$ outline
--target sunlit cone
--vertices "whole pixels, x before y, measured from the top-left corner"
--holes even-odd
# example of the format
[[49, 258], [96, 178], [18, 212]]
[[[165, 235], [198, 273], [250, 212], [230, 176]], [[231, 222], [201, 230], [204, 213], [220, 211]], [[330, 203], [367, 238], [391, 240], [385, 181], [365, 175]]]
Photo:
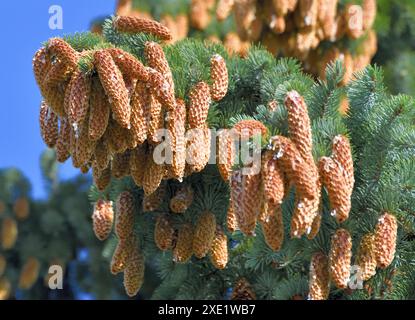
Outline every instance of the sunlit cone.
[[314, 239], [316, 237], [320, 230], [322, 218], [322, 212], [321, 208], [319, 208], [319, 212], [315, 217], [312, 223], [310, 231], [307, 235], [307, 238], [310, 240]]
[[65, 64], [74, 69], [77, 67], [78, 58], [78, 54], [65, 40], [58, 38], [53, 38], [48, 40], [47, 49], [48, 53], [52, 56], [56, 56], [59, 59]]
[[94, 58], [94, 64], [99, 76], [102, 85], [111, 105], [111, 108], [114, 119], [124, 128], [129, 128], [130, 124], [131, 110], [129, 103], [129, 94], [123, 78], [122, 74], [116, 65], [110, 53], [103, 50], [95, 51]]
[[7, 263], [7, 261], [4, 255], [0, 254], [0, 277], [2, 277], [6, 269]]
[[89, 109], [90, 105], [91, 83], [91, 78], [83, 73], [79, 70], [75, 70], [72, 75], [71, 80], [68, 85], [68, 88], [65, 94], [64, 108], [71, 125], [81, 125], [85, 120], [87, 116]]
[[288, 138], [280, 136], [273, 136], [271, 140], [272, 149], [275, 153], [275, 157], [278, 161], [278, 163], [283, 171], [287, 176], [288, 180], [296, 186], [296, 190], [299, 195], [313, 199], [318, 195], [318, 176], [314, 170], [310, 166], [303, 158], [293, 142]]
[[233, 7], [235, 0], [219, 0], [217, 5], [216, 12], [216, 17], [218, 21], [222, 21], [226, 19], [230, 14], [233, 8]]
[[173, 227], [171, 225], [167, 217], [167, 215], [162, 215], [158, 216], [156, 221], [154, 233], [154, 240], [156, 245], [160, 250], [165, 251], [171, 249], [173, 246], [174, 235], [175, 231]]
[[360, 274], [361, 280], [365, 281], [369, 279], [376, 274], [376, 269], [377, 265], [375, 251], [375, 235], [372, 233], [368, 233], [363, 236], [360, 243], [357, 253], [356, 262], [360, 269]]
[[112, 201], [104, 200], [100, 199], [95, 203], [92, 217], [93, 223], [93, 229], [96, 236], [100, 241], [107, 239], [111, 232], [114, 218], [113, 205]]
[[192, 204], [194, 196], [194, 192], [190, 185], [184, 185], [178, 189], [173, 197], [171, 198], [170, 203], [170, 208], [172, 212], [177, 213], [184, 213], [189, 207]]
[[162, 182], [155, 192], [151, 194], [146, 196], [145, 194], [143, 197], [143, 201], [142, 205], [143, 209], [143, 212], [150, 212], [155, 211], [160, 208], [160, 207], [163, 202], [166, 192], [166, 183]]
[[171, 40], [172, 36], [170, 30], [161, 24], [153, 20], [148, 19], [144, 18], [129, 16], [117, 16], [113, 22], [114, 27], [117, 31], [121, 32], [134, 33], [148, 33], [154, 35], [162, 40]]
[[332, 237], [331, 241], [331, 245], [329, 259], [329, 266], [330, 278], [337, 288], [343, 289], [347, 288], [350, 276], [350, 272], [352, 251], [352, 242], [351, 237], [348, 231], [344, 229], [338, 229]]
[[242, 206], [241, 214], [237, 215], [239, 230], [240, 228], [241, 232], [248, 236], [254, 235], [257, 218], [261, 209], [261, 202], [262, 194], [257, 190], [260, 190], [261, 180], [261, 174], [246, 174], [242, 176], [242, 185], [241, 208]]
[[231, 300], [256, 300], [256, 295], [247, 279], [243, 278], [240, 278], [236, 283], [233, 289], [233, 291], [231, 296]]
[[223, 57], [217, 54], [215, 54], [211, 59], [211, 65], [210, 74], [212, 82], [211, 92], [211, 96], [214, 101], [218, 101], [222, 99], [226, 95], [228, 88], [228, 72], [227, 68], [226, 63]]
[[291, 228], [290, 232], [292, 238], [300, 238], [304, 234], [308, 235], [311, 233], [313, 224], [315, 219], [319, 214], [320, 198], [320, 192], [314, 197], [304, 197], [297, 195], [291, 222]]
[[186, 137], [185, 133], [186, 117], [186, 107], [184, 101], [178, 98], [176, 109], [169, 112], [168, 124], [168, 128], [170, 136], [171, 142], [171, 148], [172, 154], [171, 165], [169, 169], [171, 177], [181, 181], [184, 175], [186, 162]]
[[312, 135], [311, 128], [310, 119], [308, 115], [308, 108], [305, 102], [303, 97], [296, 91], [291, 91], [287, 93], [285, 100], [285, 106], [288, 112], [288, 121], [290, 137], [299, 152], [306, 162], [311, 163], [313, 162], [312, 151]]
[[330, 283], [329, 266], [329, 262], [327, 256], [320, 252], [313, 254], [311, 259], [309, 275], [309, 300], [327, 300], [330, 292]]
[[272, 210], [274, 211], [270, 215], [268, 221], [262, 221], [261, 223], [262, 229], [266, 243], [274, 251], [279, 251], [282, 246], [284, 238], [284, 227], [283, 223], [282, 210], [280, 206], [279, 206]]
[[28, 199], [25, 197], [19, 197], [15, 202], [13, 205], [13, 210], [15, 215], [18, 220], [24, 220], [29, 216], [30, 210], [30, 205]]
[[90, 140], [95, 141], [99, 140], [104, 134], [107, 128], [109, 122], [110, 110], [110, 105], [106, 96], [103, 88], [101, 84], [97, 79], [92, 80], [92, 85], [90, 99], [90, 104], [89, 127], [89, 136]]
[[199, 82], [190, 90], [189, 97], [190, 102], [188, 112], [188, 123], [190, 129], [198, 128], [205, 124], [207, 119], [209, 108], [211, 103], [211, 99], [210, 88], [208, 84], [204, 82]]
[[163, 75], [170, 85], [171, 94], [175, 95], [174, 94], [174, 86], [173, 79], [169, 64], [165, 56], [163, 49], [159, 43], [153, 42], [146, 42], [144, 50], [145, 56], [149, 66]]
[[43, 101], [40, 107], [40, 113], [39, 118], [41, 133], [42, 138], [44, 142], [48, 147], [52, 148], [56, 145], [58, 137], [58, 118], [54, 111]]
[[57, 161], [62, 163], [66, 161], [70, 156], [70, 149], [71, 129], [72, 131], [69, 121], [65, 118], [61, 118], [58, 136], [55, 149], [56, 153], [56, 157]]
[[80, 169], [80, 170], [82, 174], [86, 174], [88, 173], [90, 169], [90, 165], [89, 164], [85, 164], [81, 166]]
[[119, 239], [123, 239], [123, 240], [127, 239], [132, 235], [134, 227], [135, 213], [135, 209], [134, 198], [131, 192], [127, 191], [122, 191], [124, 192], [120, 193], [117, 199], [116, 206], [115, 232]]
[[194, 235], [193, 240], [193, 252], [196, 257], [200, 259], [206, 256], [211, 248], [215, 236], [216, 224], [216, 218], [214, 214], [208, 211], [206, 211], [201, 214], [195, 227]]
[[342, 172], [348, 187], [348, 194], [352, 194], [354, 183], [354, 171], [352, 155], [350, 143], [347, 137], [342, 135], [338, 135], [333, 139], [332, 152], [332, 156], [333, 160], [338, 162], [341, 166], [343, 168]]
[[104, 138], [106, 139], [109, 151], [113, 154], [118, 153], [122, 153], [126, 151], [129, 147], [129, 143], [132, 138], [130, 130], [124, 128], [115, 121], [110, 119]]
[[144, 172], [143, 178], [142, 185], [145, 195], [149, 195], [156, 191], [160, 185], [163, 178], [165, 174], [165, 165], [156, 163], [153, 158], [152, 152], [147, 159], [146, 168]]
[[99, 191], [103, 191], [107, 188], [111, 181], [111, 168], [109, 165], [106, 169], [102, 170], [102, 171], [95, 168], [94, 167], [93, 174], [93, 180], [95, 185]]
[[243, 176], [241, 170], [234, 170], [232, 173], [230, 181], [230, 204], [232, 207], [231, 213], [235, 216], [236, 220], [236, 225], [238, 225], [240, 220], [242, 220], [243, 211], [243, 207], [242, 203], [243, 195], [244, 190], [242, 180]]
[[142, 285], [144, 280], [145, 264], [144, 255], [140, 252], [139, 252], [137, 248], [134, 248], [129, 259], [127, 266], [124, 271], [124, 282], [123, 280], [124, 287], [128, 296], [132, 297], [136, 295], [140, 289]]
[[136, 58], [131, 54], [121, 49], [117, 48], [110, 48], [106, 50], [111, 54], [111, 55], [115, 63], [123, 74], [131, 78], [136, 79], [143, 82], [147, 81], [149, 76], [147, 68]]
[[382, 269], [384, 269], [390, 265], [394, 259], [396, 247], [397, 233], [397, 222], [396, 217], [389, 213], [385, 213], [380, 217], [376, 226], [375, 233], [374, 247], [377, 266]]
[[160, 130], [164, 129], [165, 113], [162, 105], [157, 98], [155, 94], [150, 94], [148, 102], [148, 114], [146, 114], [148, 121], [147, 125], [148, 127], [148, 143], [158, 144], [163, 139], [159, 136]]
[[72, 159], [74, 167], [78, 168], [89, 163], [94, 153], [95, 147], [96, 142], [89, 140], [89, 134], [88, 121], [86, 121], [78, 128], [73, 128], [74, 134], [70, 137], [75, 140], [74, 143], [74, 150], [72, 153]]
[[231, 134], [229, 130], [224, 130], [219, 132], [217, 142], [217, 156], [216, 161], [219, 172], [224, 181], [229, 182], [232, 171], [232, 168], [234, 164], [236, 155], [235, 144]]
[[215, 268], [220, 269], [224, 269], [226, 266], [228, 262], [228, 241], [227, 237], [220, 226], [217, 226], [214, 239], [212, 243], [212, 245], [210, 253], [210, 259]]
[[176, 105], [176, 100], [174, 95], [174, 91], [172, 90], [172, 86], [168, 80], [166, 79], [164, 75], [154, 69], [150, 68], [149, 73], [149, 82], [150, 90], [159, 102], [170, 111], [175, 109]]
[[132, 252], [135, 248], [136, 243], [134, 238], [127, 238], [129, 239], [121, 240], [118, 242], [114, 252], [112, 258], [110, 265], [110, 270], [113, 275], [117, 274], [125, 270], [127, 266], [127, 264]]
[[193, 243], [194, 233], [192, 225], [188, 224], [183, 224], [179, 229], [177, 237], [176, 243], [173, 250], [173, 260], [178, 263], [186, 263], [190, 259], [193, 254]]
[[143, 185], [143, 181], [144, 175], [146, 171], [146, 166], [148, 158], [148, 157], [152, 155], [147, 154], [144, 146], [138, 146], [138, 147], [134, 149], [131, 151], [130, 166], [130, 173], [136, 185], [141, 186]]
[[131, 133], [137, 144], [142, 144], [147, 138], [147, 130], [148, 130], [146, 118], [146, 113], [148, 106], [150, 102], [150, 98], [148, 88], [146, 88], [146, 84], [142, 82], [137, 82], [134, 93], [131, 100]]
[[102, 171], [109, 166], [110, 156], [107, 144], [105, 140], [104, 139], [100, 139], [96, 144], [94, 153], [93, 162], [92, 164], [93, 168], [99, 171]]
[[29, 290], [34, 284], [37, 280], [39, 275], [40, 267], [40, 263], [38, 259], [33, 257], [29, 257], [26, 261], [21, 270], [19, 278], [18, 287], [21, 289], [25, 290]]
[[347, 220], [351, 207], [351, 195], [350, 188], [348, 187], [343, 174], [344, 170], [339, 163], [327, 157], [322, 157], [319, 162], [319, 170], [321, 175], [322, 181], [328, 193], [330, 204], [331, 211], [331, 215], [333, 216], [340, 222]]
[[198, 172], [202, 171], [208, 163], [210, 157], [211, 151], [211, 133], [209, 128], [205, 125], [200, 128], [195, 129], [188, 131], [186, 135], [187, 139], [186, 158], [186, 169], [187, 173], [191, 173]]
[[264, 137], [268, 134], [268, 129], [261, 122], [257, 120], [253, 120], [247, 119], [249, 120], [242, 120], [235, 124], [232, 130], [234, 134], [239, 134], [241, 137], [241, 139], [245, 140], [258, 135]]
[[239, 229], [237, 222], [237, 219], [234, 211], [234, 207], [232, 203], [230, 202], [233, 200], [230, 200], [230, 201], [227, 212], [227, 221], [226, 219], [227, 226], [227, 230], [232, 233]]
[[131, 156], [130, 150], [128, 150], [123, 153], [119, 153], [114, 155], [112, 160], [111, 165], [112, 176], [117, 179], [120, 179], [129, 175], [130, 173], [130, 165], [129, 167], [130, 161], [130, 154]]
[[274, 153], [270, 150], [266, 150], [262, 155], [262, 164], [261, 169], [262, 181], [262, 185], [266, 201], [272, 203], [273, 205], [277, 205], [281, 204], [285, 194], [285, 179], [284, 174], [280, 168], [276, 159], [274, 159]]
[[4, 250], [8, 250], [14, 247], [15, 244], [17, 239], [18, 233], [18, 227], [16, 222], [13, 218], [7, 217], [3, 219], [2, 223], [1, 236], [2, 246]]

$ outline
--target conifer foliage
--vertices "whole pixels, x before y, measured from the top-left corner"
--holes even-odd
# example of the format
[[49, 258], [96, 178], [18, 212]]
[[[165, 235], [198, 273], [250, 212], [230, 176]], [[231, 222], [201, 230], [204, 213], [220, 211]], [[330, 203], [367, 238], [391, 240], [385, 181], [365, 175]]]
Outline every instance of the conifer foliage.
[[[86, 133], [95, 102], [87, 98], [85, 118], [72, 121], [67, 112], [61, 113], [45, 95], [47, 105], [63, 119], [67, 116], [71, 124], [70, 153], [75, 167], [92, 166], [95, 182], [89, 197], [99, 206], [102, 200], [115, 202], [115, 239], [108, 239], [114, 246], [111, 267], [113, 273], [124, 272], [124, 283], [128, 296], [136, 295], [145, 280], [146, 264], [157, 265], [160, 282], [152, 298], [211, 299], [225, 298], [229, 288], [234, 288], [232, 297], [248, 299], [406, 298], [413, 297], [415, 272], [408, 267], [414, 255], [414, 181], [413, 177], [415, 136], [413, 99], [406, 96], [389, 96], [384, 88], [381, 69], [369, 67], [357, 74], [355, 80], [343, 88], [344, 70], [341, 63], [331, 64], [325, 69], [325, 80], [315, 81], [303, 73], [298, 63], [291, 59], [277, 59], [264, 49], [253, 47], [244, 59], [228, 55], [222, 46], [188, 39], [172, 44], [161, 42], [168, 39], [165, 27], [146, 19], [117, 17], [104, 22], [103, 37], [87, 34], [67, 37], [61, 46], [69, 57], [77, 57], [77, 67], [55, 58], [47, 45], [35, 55], [34, 71], [40, 74], [46, 73], [37, 57], [44, 54], [46, 61], [59, 61], [71, 76], [50, 87], [44, 80], [37, 80], [41, 91], [56, 96], [63, 87], [70, 106], [84, 107], [84, 95], [71, 96], [73, 78], [101, 83], [111, 115], [105, 132], [96, 144]], [[252, 166], [246, 175], [243, 152], [216, 157], [216, 137], [209, 129], [232, 129], [239, 134], [241, 147], [247, 145], [266, 169]], [[158, 162], [154, 155], [165, 145], [170, 146], [174, 160], [170, 163]], [[346, 96], [351, 108], [345, 118], [339, 112], [339, 106]], [[172, 138], [155, 136], [152, 128], [169, 128]], [[362, 280], [354, 265], [361, 266], [365, 275], [363, 288], [352, 286]], [[208, 158], [225, 160], [225, 166], [210, 162]], [[374, 234], [373, 243], [367, 246], [367, 234]], [[107, 159], [104, 166], [97, 166], [100, 157]], [[186, 134], [196, 128], [197, 135]], [[366, 271], [373, 262], [377, 266]]]

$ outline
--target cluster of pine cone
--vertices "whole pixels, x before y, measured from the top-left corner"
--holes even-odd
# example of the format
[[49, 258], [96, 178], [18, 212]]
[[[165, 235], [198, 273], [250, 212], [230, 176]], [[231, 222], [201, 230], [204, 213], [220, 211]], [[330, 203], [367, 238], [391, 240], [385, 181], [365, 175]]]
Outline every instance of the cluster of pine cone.
[[[196, 84], [189, 92], [189, 106], [182, 99], [176, 99], [172, 74], [161, 45], [155, 42], [147, 42], [144, 49], [147, 66], [131, 54], [117, 48], [78, 52], [62, 39], [50, 39], [46, 47], [40, 49], [35, 55], [33, 62], [35, 76], [44, 100], [40, 109], [40, 126], [43, 139], [49, 147], [55, 147], [58, 161], [64, 162], [71, 156], [74, 167], [79, 168], [84, 174], [92, 166], [94, 181], [99, 190], [104, 190], [112, 177], [121, 178], [130, 174], [136, 183], [149, 195], [157, 189], [163, 179], [172, 178], [180, 180], [186, 175], [202, 170], [207, 163], [210, 155], [210, 132], [206, 122], [209, 107], [212, 100], [219, 101], [226, 95], [228, 84], [228, 76], [225, 60], [219, 55], [214, 55], [211, 59], [211, 84], [202, 81]], [[153, 34], [162, 40], [168, 40], [172, 38], [170, 31], [164, 26], [152, 20], [128, 16], [115, 18], [112, 25], [117, 32], [136, 33], [141, 32]], [[159, 133], [163, 129], [168, 130], [168, 141], [173, 158], [168, 165], [156, 163], [153, 157], [153, 151], [163, 140]], [[92, 60], [93, 72], [83, 73], [78, 66], [79, 60], [88, 55]]]
[[[362, 69], [369, 64], [377, 49], [377, 39], [372, 27], [376, 17], [376, 0], [363, 0], [362, 5], [350, 3], [341, 8], [338, 0], [219, 0], [216, 9], [216, 16], [219, 21], [223, 20], [233, 11], [239, 39], [232, 34], [223, 42], [228, 43], [228, 47], [233, 44], [236, 52], [243, 53], [251, 42], [259, 42], [263, 44], [275, 55], [294, 56], [304, 62], [306, 70], [324, 79], [327, 64], [339, 59], [344, 62], [346, 73], [343, 80], [344, 84], [351, 80], [353, 73]], [[361, 41], [356, 52], [352, 53], [343, 45], [344, 39], [357, 40]], [[192, 3], [206, 2], [202, 0], [193, 0]]]
[[[309, 299], [316, 300], [328, 299], [331, 281], [338, 288], [344, 289], [347, 288], [351, 274], [352, 244], [351, 236], [347, 230], [343, 229], [338, 229], [332, 237], [331, 248], [328, 258], [324, 253], [318, 252], [312, 255], [310, 267], [309, 292]], [[358, 267], [356, 275], [356, 281], [364, 281], [368, 280], [376, 274], [376, 268], [384, 269], [392, 263], [395, 254], [397, 234], [397, 221], [395, 216], [386, 211], [379, 219], [374, 232], [366, 234], [361, 238], [354, 264]]]

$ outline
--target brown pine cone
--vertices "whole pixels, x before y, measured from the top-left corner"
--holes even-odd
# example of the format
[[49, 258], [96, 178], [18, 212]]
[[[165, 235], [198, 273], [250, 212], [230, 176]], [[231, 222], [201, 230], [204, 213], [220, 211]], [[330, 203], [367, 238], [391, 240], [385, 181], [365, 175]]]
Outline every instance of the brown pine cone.
[[171, 88], [171, 94], [175, 95], [174, 94], [174, 85], [173, 78], [168, 61], [167, 60], [161, 45], [155, 42], [146, 42], [144, 50], [145, 56], [149, 66], [150, 67], [162, 74], [169, 83]]
[[363, 236], [360, 242], [359, 248], [357, 253], [356, 262], [360, 269], [360, 274], [361, 280], [365, 281], [369, 279], [376, 274], [376, 268], [377, 266], [375, 250], [375, 236], [372, 232]]
[[112, 201], [109, 201], [100, 199], [95, 203], [92, 217], [93, 223], [93, 229], [96, 236], [100, 241], [107, 239], [111, 232], [113, 224], [114, 216]]
[[190, 259], [193, 254], [193, 242], [194, 234], [193, 227], [189, 224], [185, 224], [181, 226], [178, 232], [177, 239], [176, 243], [173, 250], [173, 261], [177, 263], [186, 263]]
[[71, 124], [80, 126], [85, 120], [87, 116], [89, 110], [90, 104], [91, 82], [91, 78], [83, 73], [79, 70], [75, 70], [72, 75], [71, 80], [68, 85], [65, 95], [64, 105], [65, 111]]
[[146, 164], [150, 155], [147, 154], [146, 149], [144, 145], [140, 146], [139, 146], [131, 151], [130, 166], [130, 173], [134, 181], [137, 186], [141, 186], [143, 185], [143, 181], [144, 175], [146, 171]]
[[188, 111], [188, 123], [190, 129], [199, 128], [205, 124], [207, 119], [209, 109], [211, 102], [211, 95], [210, 88], [208, 84], [204, 82], [198, 82], [190, 91], [189, 95], [189, 99], [190, 103]]
[[350, 276], [350, 267], [352, 252], [352, 242], [351, 237], [348, 231], [344, 229], [338, 229], [332, 237], [331, 244], [329, 259], [329, 265], [330, 275], [331, 279], [338, 289], [343, 289], [347, 288]]
[[262, 230], [267, 244], [273, 251], [279, 251], [283, 245], [284, 235], [284, 228], [283, 221], [282, 210], [280, 206], [279, 206], [274, 209], [273, 207], [271, 213], [266, 221], [261, 221]]
[[320, 202], [320, 206], [318, 214], [315, 217], [312, 223], [310, 231], [307, 235], [307, 238], [310, 240], [314, 239], [317, 235], [320, 229], [321, 225], [322, 217], [322, 213], [321, 204]]
[[121, 32], [132, 33], [148, 33], [153, 35], [163, 40], [167, 40], [167, 41], [172, 39], [172, 35], [169, 29], [164, 26], [156, 21], [149, 19], [137, 17], [129, 16], [117, 16], [113, 22], [114, 27], [117, 31]]
[[90, 140], [95, 141], [99, 140], [104, 134], [107, 128], [109, 121], [110, 112], [110, 108], [111, 108], [102, 86], [98, 79], [93, 79], [92, 83], [90, 101], [89, 129], [89, 136]]
[[123, 282], [125, 290], [128, 296], [132, 297], [136, 295], [140, 289], [144, 281], [145, 265], [144, 255], [140, 252], [139, 252], [137, 248], [134, 248], [131, 253], [131, 256], [128, 261], [127, 266], [124, 271], [124, 277]]
[[154, 240], [156, 245], [160, 250], [165, 251], [171, 249], [172, 249], [175, 232], [168, 219], [167, 215], [159, 215], [156, 221], [154, 233]]
[[202, 171], [208, 163], [210, 157], [211, 149], [211, 132], [207, 125], [203, 125], [202, 127], [188, 131], [187, 134], [186, 162], [186, 171], [188, 174]]
[[132, 253], [136, 248], [136, 242], [134, 238], [130, 238], [123, 240], [119, 240], [116, 247], [114, 252], [112, 258], [110, 265], [110, 270], [113, 275], [117, 274], [125, 270], [128, 264], [128, 260], [130, 259]]
[[312, 255], [310, 266], [309, 279], [309, 300], [327, 300], [330, 292], [330, 286], [329, 263], [328, 258], [322, 252], [317, 252]]
[[71, 130], [72, 130], [68, 120], [65, 118], [61, 118], [59, 132], [56, 144], [56, 157], [57, 161], [62, 163], [66, 161], [70, 156], [70, 148]]
[[26, 261], [22, 268], [19, 278], [18, 287], [21, 289], [25, 290], [29, 290], [35, 283], [38, 278], [40, 269], [40, 263], [38, 259], [33, 257], [29, 257]]
[[43, 101], [40, 107], [39, 124], [40, 122], [41, 135], [44, 142], [49, 148], [53, 148], [56, 144], [58, 139], [58, 118], [54, 111]]
[[257, 120], [251, 120], [247, 119], [249, 120], [242, 120], [235, 124], [232, 129], [233, 133], [234, 134], [238, 134], [242, 140], [246, 140], [255, 136], [260, 135], [263, 137], [267, 136], [268, 130], [265, 126], [264, 124]]
[[196, 257], [200, 259], [206, 256], [212, 246], [213, 241], [215, 236], [216, 224], [216, 218], [214, 214], [208, 211], [204, 211], [200, 216], [196, 225], [193, 238], [193, 252]]
[[131, 192], [127, 191], [123, 191], [125, 192], [120, 193], [117, 199], [116, 206], [115, 232], [119, 239], [125, 240], [131, 237], [133, 233], [134, 227], [135, 213], [135, 209], [134, 198]]
[[174, 90], [172, 90], [172, 84], [166, 79], [165, 79], [164, 75], [157, 71], [149, 67], [149, 79], [148, 83], [150, 87], [151, 92], [156, 98], [168, 111], [173, 111], [176, 107], [176, 100], [174, 94]]
[[220, 174], [224, 181], [229, 182], [235, 160], [235, 144], [233, 139], [229, 130], [223, 130], [218, 133], [217, 146], [217, 166]]
[[132, 140], [131, 131], [125, 128], [124, 128], [114, 120], [110, 119], [107, 129], [104, 135], [104, 139], [106, 140], [108, 147], [110, 153], [112, 154], [125, 152], [128, 148], [129, 141]]
[[237, 218], [239, 228], [241, 232], [248, 236], [254, 235], [257, 218], [261, 208], [261, 202], [262, 194], [257, 191], [260, 190], [261, 180], [261, 174], [247, 174], [242, 176], [242, 195], [241, 200], [242, 212], [238, 216], [237, 211], [235, 211]]
[[71, 150], [73, 166], [76, 168], [79, 168], [89, 163], [92, 158], [95, 148], [96, 142], [89, 140], [89, 134], [88, 121], [86, 121], [79, 127], [74, 126], [72, 131], [71, 140], [72, 138], [71, 144], [73, 144], [73, 149]]
[[166, 170], [164, 164], [158, 164], [154, 161], [152, 152], [150, 153], [147, 159], [146, 167], [143, 176], [142, 185], [145, 195], [149, 195], [156, 191], [160, 185], [165, 174]]
[[102, 170], [102, 171], [96, 168], [93, 168], [93, 179], [94, 183], [98, 190], [102, 192], [103, 191], [107, 188], [111, 181], [111, 168], [109, 165], [106, 169]]
[[352, 155], [350, 143], [347, 137], [342, 135], [338, 135], [333, 139], [332, 152], [332, 156], [333, 160], [338, 162], [341, 166], [343, 168], [342, 172], [348, 187], [348, 194], [351, 195], [353, 190], [354, 182], [354, 171]]
[[215, 268], [220, 269], [224, 269], [226, 266], [228, 262], [228, 254], [227, 237], [220, 226], [217, 226], [216, 229], [214, 240], [213, 240], [211, 249], [210, 254], [210, 259]]
[[104, 170], [109, 166], [110, 158], [108, 147], [106, 142], [104, 139], [100, 139], [96, 144], [94, 154], [93, 162], [92, 164], [94, 169], [99, 170], [97, 171], [102, 171]]
[[51, 38], [53, 39], [49, 39], [47, 46], [47, 51], [49, 55], [54, 56], [55, 56], [59, 59], [65, 64], [74, 69], [77, 67], [78, 59], [78, 54], [67, 42], [62, 39], [58, 38]]
[[171, 198], [170, 203], [170, 208], [172, 212], [177, 213], [184, 213], [192, 203], [193, 202], [194, 192], [190, 185], [186, 185], [181, 187], [176, 191], [175, 195]]
[[377, 265], [379, 268], [384, 269], [389, 266], [392, 262], [394, 258], [395, 254], [397, 237], [397, 222], [396, 217], [391, 214], [386, 212], [380, 217], [376, 226], [375, 234], [374, 247]]
[[147, 131], [148, 137], [148, 142], [153, 144], [157, 144], [161, 142], [162, 138], [160, 135], [160, 130], [164, 130], [165, 113], [162, 105], [159, 101], [154, 94], [150, 94], [148, 102], [148, 113], [146, 116], [148, 119], [147, 127], [148, 133]]
[[155, 192], [148, 196], [144, 195], [143, 200], [142, 206], [143, 208], [143, 212], [151, 212], [157, 210], [161, 205], [164, 199], [166, 191], [166, 184], [162, 183], [157, 189]]
[[280, 168], [276, 159], [274, 159], [274, 154], [271, 150], [267, 150], [263, 153], [262, 158], [261, 174], [262, 176], [262, 185], [264, 193], [264, 197], [267, 202], [269, 202], [275, 206], [281, 204], [285, 195], [285, 178], [284, 174]]
[[168, 128], [170, 137], [171, 145], [171, 153], [172, 157], [171, 162], [171, 166], [169, 166], [170, 176], [180, 181], [182, 180], [185, 172], [186, 160], [186, 135], [185, 131], [186, 121], [186, 107], [184, 101], [178, 98], [176, 109], [169, 112], [168, 123]]
[[1, 235], [1, 243], [4, 250], [8, 250], [13, 248], [16, 242], [18, 234], [18, 227], [17, 223], [13, 218], [7, 217], [5, 218], [4, 218], [2, 222]]
[[217, 54], [215, 54], [211, 59], [211, 64], [210, 73], [212, 81], [211, 96], [214, 101], [219, 101], [223, 99], [227, 92], [228, 88], [228, 72], [227, 68], [226, 63], [223, 57]]
[[117, 179], [120, 179], [124, 177], [129, 176], [130, 172], [130, 166], [129, 166], [131, 154], [130, 150], [128, 150], [123, 153], [119, 153], [114, 155], [112, 160], [111, 165], [112, 176]]
[[231, 300], [256, 300], [256, 295], [251, 286], [249, 282], [244, 278], [240, 278], [236, 283], [233, 290], [231, 297]]
[[228, 231], [232, 233], [239, 229], [237, 222], [237, 218], [236, 218], [231, 198], [230, 201], [227, 212], [227, 227]]
[[110, 48], [106, 50], [111, 54], [111, 55], [115, 63], [120, 70], [124, 76], [135, 79], [139, 79], [139, 82], [144, 82], [148, 81], [149, 74], [147, 68], [135, 57], [131, 54], [121, 49], [117, 48]]
[[115, 120], [124, 128], [129, 128], [130, 126], [131, 109], [129, 103], [129, 93], [123, 78], [122, 74], [115, 63], [110, 53], [104, 50], [95, 51], [94, 58], [94, 64], [99, 76], [102, 85], [111, 105], [112, 113]]
[[149, 109], [148, 106], [150, 102], [150, 96], [147, 88], [145, 82], [137, 82], [131, 101], [131, 120], [130, 118], [131, 126], [131, 134], [138, 145], [142, 144], [147, 139], [148, 129], [146, 117], [146, 113]]

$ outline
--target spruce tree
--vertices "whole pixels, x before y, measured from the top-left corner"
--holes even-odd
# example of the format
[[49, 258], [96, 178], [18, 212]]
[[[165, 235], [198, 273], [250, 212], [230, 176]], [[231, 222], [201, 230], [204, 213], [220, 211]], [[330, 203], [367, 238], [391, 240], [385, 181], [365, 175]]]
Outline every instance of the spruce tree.
[[[123, 273], [126, 292], [132, 297], [138, 292], [153, 267], [157, 269], [159, 284], [152, 294], [152, 299], [306, 299], [408, 299], [414, 296], [414, 271], [411, 265], [414, 253], [413, 231], [415, 130], [413, 100], [406, 95], [391, 96], [385, 87], [382, 70], [375, 66], [363, 69], [347, 87], [341, 85], [345, 70], [340, 62], [327, 66], [325, 80], [315, 80], [304, 72], [296, 59], [276, 58], [261, 47], [253, 47], [245, 58], [229, 56], [222, 45], [187, 39], [168, 45], [161, 41], [171, 39], [171, 33], [162, 25], [144, 18], [118, 17], [105, 21], [102, 37], [88, 33], [51, 39], [36, 54], [34, 61], [35, 75], [45, 100], [48, 115], [56, 114], [60, 122], [44, 122], [47, 130], [60, 133], [49, 144], [66, 143], [66, 156], [84, 172], [92, 167], [95, 182], [89, 197], [96, 205], [101, 201], [112, 201], [115, 207], [114, 236], [107, 240], [108, 247], [114, 248], [110, 268], [113, 273]], [[243, 164], [234, 160], [239, 154], [225, 153], [225, 163], [207, 162], [216, 149], [207, 138], [207, 129], [232, 129], [249, 134], [241, 143], [263, 158], [259, 174], [241, 175]], [[173, 164], [154, 163], [153, 151], [166, 142], [155, 135], [153, 129], [170, 128], [180, 128], [167, 143], [173, 145]], [[175, 147], [184, 144], [183, 130], [201, 128], [197, 135], [188, 139], [199, 143], [191, 154], [197, 162], [181, 167], [184, 150]], [[106, 235], [112, 219], [97, 219], [93, 225]], [[348, 114], [344, 117], [339, 112], [341, 101], [346, 95], [350, 103]], [[50, 84], [46, 80], [57, 70], [66, 70]], [[354, 287], [355, 280], [365, 276], [364, 288]], [[98, 139], [90, 130], [100, 123]], [[218, 60], [225, 63], [218, 69], [212, 67]], [[225, 95], [217, 93], [226, 86]], [[224, 143], [231, 151], [233, 143]], [[62, 129], [69, 123], [68, 133]]]

